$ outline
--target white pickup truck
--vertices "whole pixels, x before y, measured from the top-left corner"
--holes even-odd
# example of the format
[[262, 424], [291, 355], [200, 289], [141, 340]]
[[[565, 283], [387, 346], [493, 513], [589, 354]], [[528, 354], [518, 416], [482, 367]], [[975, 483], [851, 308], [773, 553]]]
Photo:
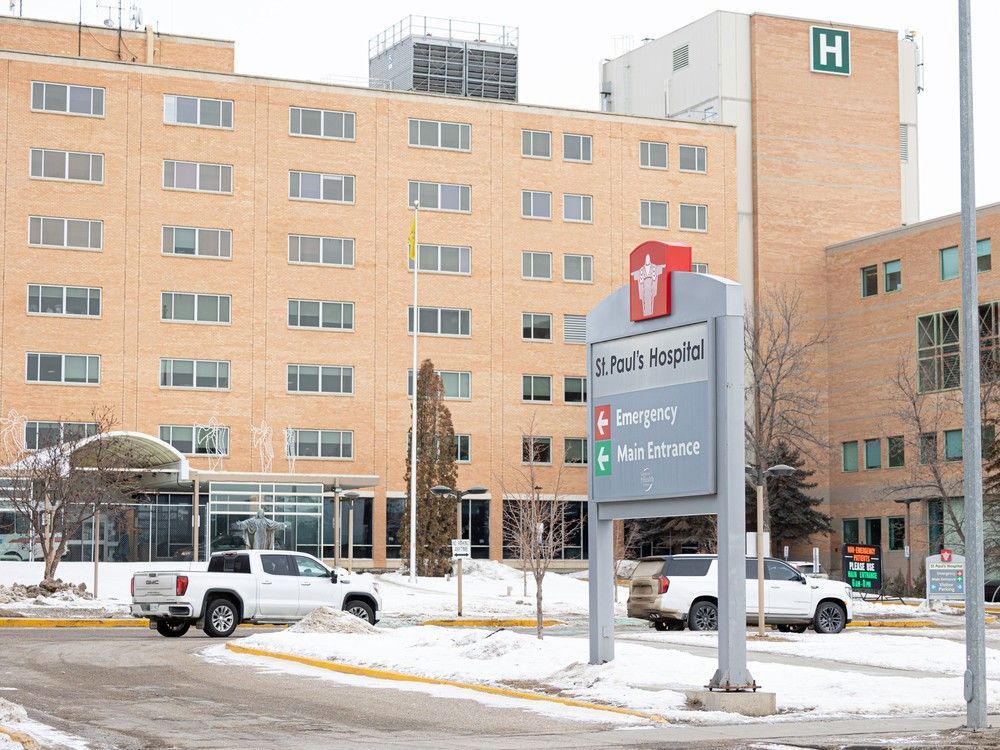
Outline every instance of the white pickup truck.
[[211, 637], [229, 637], [240, 623], [273, 624], [293, 622], [301, 619], [317, 608], [327, 606], [345, 610], [372, 624], [380, 619], [382, 605], [378, 583], [369, 577], [331, 569], [309, 554], [285, 551], [251, 550], [215, 553], [210, 559], [207, 571], [161, 571], [139, 572], [132, 577], [132, 617], [149, 619], [150, 627], [166, 637], [182, 637], [193, 623]]

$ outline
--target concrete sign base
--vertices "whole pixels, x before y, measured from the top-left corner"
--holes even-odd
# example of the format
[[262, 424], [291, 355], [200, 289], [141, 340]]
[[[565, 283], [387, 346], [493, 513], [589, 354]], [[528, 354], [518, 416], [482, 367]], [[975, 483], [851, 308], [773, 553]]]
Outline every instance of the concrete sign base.
[[754, 717], [770, 716], [777, 713], [776, 700], [776, 693], [757, 691], [758, 692], [743, 691], [735, 692], [699, 690], [685, 692], [688, 707], [709, 711], [722, 711]]

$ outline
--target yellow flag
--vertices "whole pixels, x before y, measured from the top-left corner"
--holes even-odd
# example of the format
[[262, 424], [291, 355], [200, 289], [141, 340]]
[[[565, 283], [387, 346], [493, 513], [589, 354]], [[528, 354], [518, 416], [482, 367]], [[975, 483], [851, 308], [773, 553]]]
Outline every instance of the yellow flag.
[[409, 259], [414, 262], [416, 258], [415, 244], [416, 234], [416, 217], [411, 222], [411, 224], [408, 241], [409, 253]]

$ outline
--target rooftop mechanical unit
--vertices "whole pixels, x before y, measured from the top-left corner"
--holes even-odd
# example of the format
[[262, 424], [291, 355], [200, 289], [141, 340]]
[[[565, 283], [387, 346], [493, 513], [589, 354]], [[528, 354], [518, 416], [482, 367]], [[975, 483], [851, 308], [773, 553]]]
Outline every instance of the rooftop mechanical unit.
[[518, 101], [518, 77], [517, 62], [518, 28], [410, 15], [371, 39], [369, 45], [369, 86], [375, 88], [443, 94], [502, 101]]

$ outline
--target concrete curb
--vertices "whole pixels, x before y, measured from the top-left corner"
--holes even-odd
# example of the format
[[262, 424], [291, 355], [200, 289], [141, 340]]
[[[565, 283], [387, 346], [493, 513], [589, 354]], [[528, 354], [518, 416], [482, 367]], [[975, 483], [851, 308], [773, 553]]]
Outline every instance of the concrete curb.
[[122, 618], [100, 618], [96, 619], [74, 618], [7, 618], [0, 618], [0, 628], [100, 628], [139, 627], [148, 627], [148, 621], [144, 619]]
[[40, 747], [36, 740], [26, 734], [0, 726], [0, 734], [7, 736], [14, 742], [20, 744], [24, 750], [40, 750]]
[[387, 670], [356, 666], [318, 659], [236, 645], [232, 643], [225, 643], [226, 649], [235, 653], [278, 659], [335, 672], [392, 681], [407, 682], [454, 687], [494, 695], [519, 699], [560, 704], [565, 706], [614, 713], [644, 719], [658, 723], [667, 723], [665, 719], [655, 714], [614, 706], [488, 685], [462, 682], [454, 680], [418, 676]]
[[[857, 628], [863, 627], [882, 628], [931, 628], [948, 627], [947, 624], [938, 623], [930, 620], [920, 620], [914, 619], [900, 620], [879, 619], [875, 620], [853, 620], [846, 626]], [[993, 616], [988, 616], [984, 619], [987, 624], [991, 624], [997, 622], [998, 618]]]
[[[502, 618], [485, 618], [483, 619], [438, 619], [421, 622], [420, 625], [447, 627], [535, 627], [537, 623], [536, 619]], [[552, 619], [543, 621], [543, 627], [549, 627], [567, 624], [563, 621]]]

